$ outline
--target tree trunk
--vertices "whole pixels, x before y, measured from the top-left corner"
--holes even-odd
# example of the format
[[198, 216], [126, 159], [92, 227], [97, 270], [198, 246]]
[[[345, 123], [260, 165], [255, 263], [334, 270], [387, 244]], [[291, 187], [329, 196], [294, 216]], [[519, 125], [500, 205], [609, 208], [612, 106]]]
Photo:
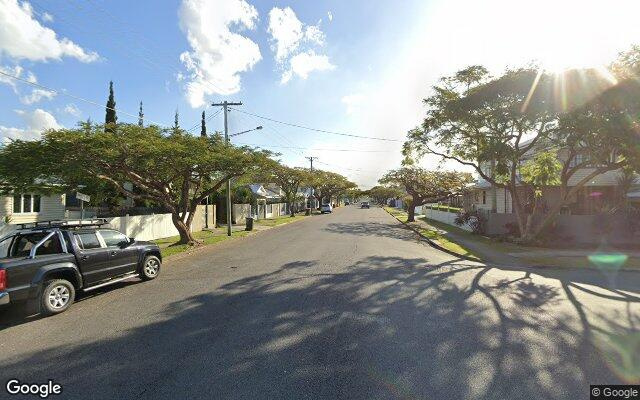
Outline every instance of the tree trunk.
[[172, 221], [174, 225], [178, 231], [180, 236], [179, 244], [185, 244], [192, 245], [196, 243], [196, 241], [192, 234], [190, 224], [190, 219], [187, 220], [188, 224], [186, 222], [182, 221], [177, 213], [172, 213]]
[[295, 217], [295, 215], [294, 204], [291, 202], [287, 203], [289, 204], [290, 217]]
[[408, 217], [407, 222], [415, 222], [415, 208], [414, 204], [417, 202], [415, 200], [411, 200], [413, 201], [409, 202], [408, 213]]

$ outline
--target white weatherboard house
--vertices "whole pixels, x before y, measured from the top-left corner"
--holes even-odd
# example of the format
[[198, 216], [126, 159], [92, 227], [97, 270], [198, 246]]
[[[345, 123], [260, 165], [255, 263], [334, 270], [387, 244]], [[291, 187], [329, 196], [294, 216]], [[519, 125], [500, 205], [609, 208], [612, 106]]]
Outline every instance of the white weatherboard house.
[[0, 223], [4, 223], [8, 221], [11, 224], [15, 224], [32, 222], [50, 220], [59, 220], [65, 218], [65, 194], [59, 194], [46, 196], [32, 193], [16, 194], [12, 196], [0, 196]]

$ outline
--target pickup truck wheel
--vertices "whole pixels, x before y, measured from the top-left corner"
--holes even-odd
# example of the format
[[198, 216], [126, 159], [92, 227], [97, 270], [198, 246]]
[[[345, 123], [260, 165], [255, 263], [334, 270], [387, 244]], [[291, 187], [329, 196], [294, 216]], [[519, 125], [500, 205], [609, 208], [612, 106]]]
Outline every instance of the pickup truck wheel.
[[160, 259], [157, 256], [150, 255], [145, 258], [142, 266], [141, 275], [142, 280], [146, 281], [155, 279], [158, 275], [160, 271], [161, 263]]
[[75, 298], [75, 288], [69, 281], [62, 279], [56, 279], [54, 280], [46, 281], [41, 294], [40, 303], [43, 314], [48, 315], [57, 314], [67, 310], [73, 302]]

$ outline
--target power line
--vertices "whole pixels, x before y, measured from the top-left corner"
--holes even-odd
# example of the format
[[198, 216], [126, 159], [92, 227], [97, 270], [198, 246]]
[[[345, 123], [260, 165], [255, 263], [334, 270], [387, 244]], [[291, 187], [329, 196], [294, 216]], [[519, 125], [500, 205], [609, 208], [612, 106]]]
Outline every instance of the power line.
[[[55, 93], [57, 95], [61, 95], [65, 96], [97, 106], [103, 108], [115, 111], [118, 113], [126, 115], [136, 119], [137, 120], [140, 116], [128, 113], [119, 109], [109, 107], [87, 99], [64, 92], [27, 80], [14, 75], [8, 74], [0, 70], [0, 74], [16, 80], [20, 81], [29, 85]], [[159, 126], [163, 126], [163, 124], [152, 121], [151, 122]]]
[[352, 134], [326, 130], [315, 128], [305, 126], [293, 123], [286, 122], [267, 117], [234, 108], [230, 108], [235, 111], [236, 111], [259, 118], [280, 124], [323, 133], [344, 136], [365, 139], [385, 141], [396, 142], [404, 142], [403, 140], [365, 136]]
[[270, 148], [278, 148], [295, 149], [311, 151], [322, 151], [345, 152], [352, 152], [375, 153], [397, 153], [397, 151], [379, 150], [371, 150], [353, 149], [319, 148], [312, 148], [292, 146], [261, 145], [252, 143], [237, 143], [243, 145], [256, 146]]
[[[208, 122], [215, 117], [221, 113], [221, 110], [219, 110], [214, 113], [210, 115], [205, 118], [205, 122]], [[187, 129], [187, 132], [193, 132], [196, 128], [201, 127], [201, 122], [199, 122], [189, 129]]]

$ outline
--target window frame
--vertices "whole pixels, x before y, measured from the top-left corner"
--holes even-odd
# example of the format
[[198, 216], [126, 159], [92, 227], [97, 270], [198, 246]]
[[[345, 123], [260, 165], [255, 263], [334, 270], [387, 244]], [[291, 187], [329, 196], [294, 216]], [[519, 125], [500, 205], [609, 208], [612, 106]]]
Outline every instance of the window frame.
[[[22, 215], [39, 214], [42, 209], [42, 196], [38, 194], [28, 193], [24, 193], [20, 194], [14, 194], [12, 197], [13, 206], [12, 204], [12, 213]], [[29, 195], [29, 211], [25, 211], [25, 197]], [[19, 206], [19, 211], [16, 211], [16, 207], [17, 203]], [[36, 199], [37, 201], [37, 208], [36, 206]], [[36, 207], [38, 211], [35, 211]], [[15, 200], [19, 199], [19, 201]]]
[[[93, 251], [107, 248], [107, 247], [104, 241], [97, 231], [86, 231], [82, 232], [73, 232], [75, 242], [77, 247], [82, 251]], [[84, 246], [84, 242], [78, 237], [82, 234], [91, 234], [95, 235], [101, 247], [95, 247], [86, 249]]]
[[127, 242], [129, 240], [126, 234], [114, 229], [99, 229], [95, 231], [97, 235], [98, 233], [99, 238], [103, 244], [107, 247], [120, 247], [117, 245], [111, 245], [113, 246], [108, 245], [106, 239], [102, 236], [102, 232], [106, 231], [110, 231], [115, 232], [123, 236]]

